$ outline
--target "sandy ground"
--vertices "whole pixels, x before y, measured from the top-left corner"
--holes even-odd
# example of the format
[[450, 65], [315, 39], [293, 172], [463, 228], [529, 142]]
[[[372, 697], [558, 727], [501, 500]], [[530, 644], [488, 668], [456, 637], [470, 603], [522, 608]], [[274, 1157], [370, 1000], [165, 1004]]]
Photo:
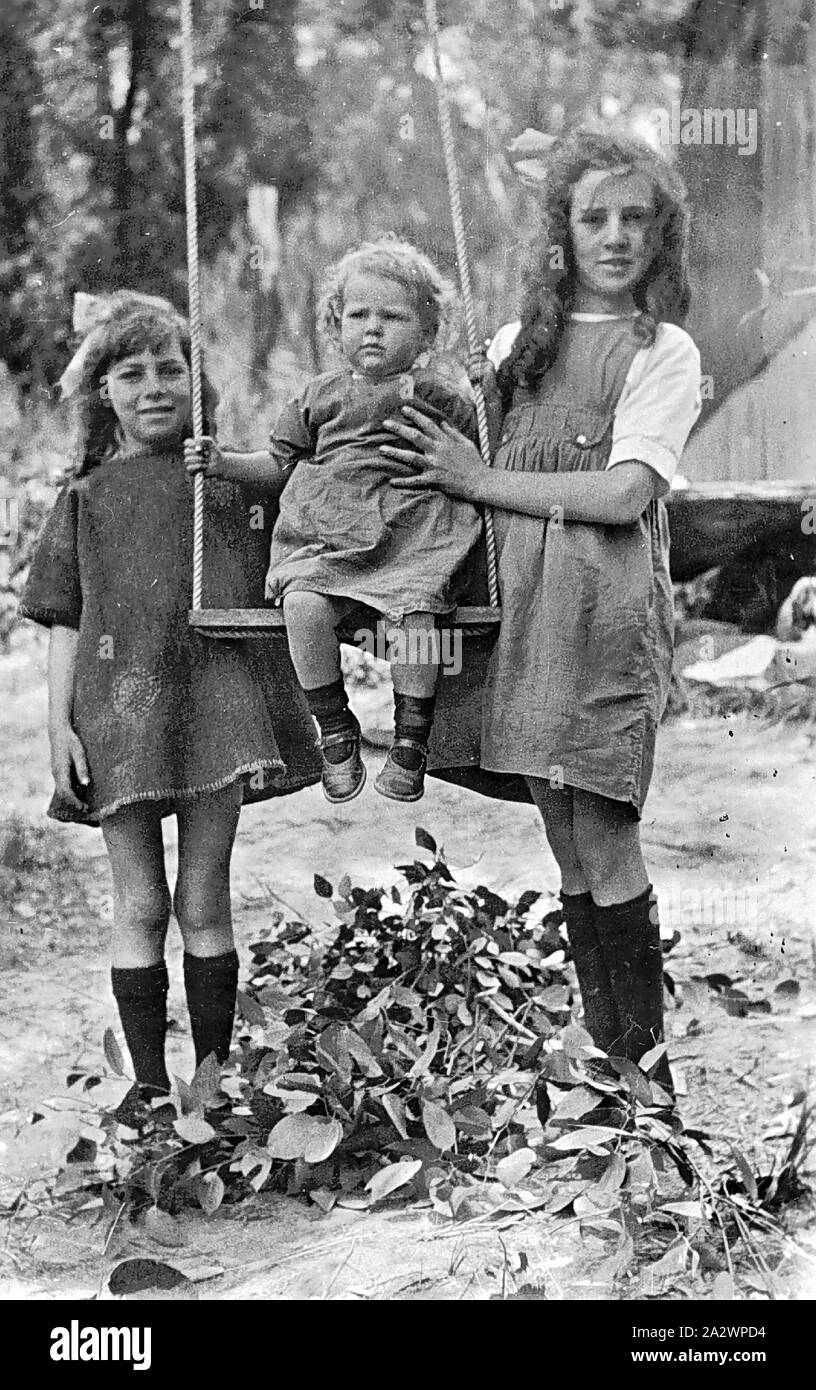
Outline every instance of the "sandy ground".
[[[741, 716], [673, 721], [664, 727], [644, 827], [646, 854], [660, 898], [662, 927], [682, 933], [669, 967], [679, 990], [668, 1024], [686, 1121], [728, 1133], [750, 1157], [769, 1153], [767, 1133], [810, 1079], [816, 1044], [816, 746], [809, 725], [766, 727], [757, 717]], [[106, 945], [110, 908], [106, 862], [100, 833], [44, 820], [49, 784], [46, 735], [45, 646], [39, 634], [17, 633], [9, 656], [0, 658], [5, 816], [14, 818], [3, 842], [3, 917], [0, 938], [3, 1002], [0, 1018], [0, 1141], [10, 1138], [33, 1105], [61, 1083], [67, 1070], [99, 1064], [102, 1030], [116, 1023], [109, 985]], [[533, 1284], [549, 1299], [610, 1297], [609, 1275], [601, 1270], [603, 1243], [581, 1233], [577, 1223], [526, 1217], [462, 1228], [436, 1225], [429, 1210], [335, 1211], [324, 1217], [294, 1199], [262, 1198], [249, 1210], [184, 1218], [173, 1262], [191, 1270], [199, 1298], [490, 1299]], [[323, 910], [312, 889], [313, 872], [372, 884], [396, 877], [392, 866], [414, 856], [414, 827], [420, 823], [437, 838], [464, 884], [483, 882], [508, 896], [528, 888], [555, 891], [558, 876], [532, 809], [488, 801], [432, 780], [420, 806], [387, 805], [369, 788], [346, 811], [330, 809], [317, 788], [245, 811], [234, 858], [233, 885], [239, 951], [277, 908], [319, 924]], [[169, 1255], [134, 1229], [119, 1233], [102, 1259], [98, 1231], [65, 1226], [45, 1211], [0, 1233], [0, 1297], [97, 1296], [112, 1260], [124, 1254]], [[171, 952], [171, 1069], [187, 1076], [192, 1068], [176, 941]], [[699, 976], [726, 973], [755, 1000], [768, 1000], [772, 1011], [731, 1018]], [[807, 1266], [792, 1260], [786, 1296], [813, 1296]], [[170, 859], [175, 831], [167, 822]], [[369, 754], [372, 772], [381, 754]]]

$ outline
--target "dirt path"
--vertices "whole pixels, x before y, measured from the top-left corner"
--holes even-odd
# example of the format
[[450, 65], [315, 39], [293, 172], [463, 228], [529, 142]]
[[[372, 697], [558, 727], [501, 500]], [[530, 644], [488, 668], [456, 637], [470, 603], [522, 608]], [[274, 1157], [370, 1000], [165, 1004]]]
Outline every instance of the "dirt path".
[[[716, 1125], [752, 1156], [795, 1094], [807, 1086], [816, 1051], [814, 932], [816, 925], [816, 748], [802, 725], [766, 730], [756, 718], [675, 721], [664, 729], [644, 829], [646, 852], [659, 893], [663, 928], [682, 933], [669, 967], [677, 982], [677, 1005], [669, 1017], [673, 1058], [688, 1094], [683, 1106], [687, 1123]], [[53, 825], [42, 817], [48, 789], [43, 642], [29, 633], [16, 635], [11, 655], [0, 662], [6, 816], [14, 818], [3, 842], [0, 954], [4, 1002], [0, 1024], [0, 1141], [9, 1137], [30, 1108], [63, 1080], [68, 1069], [99, 1064], [102, 1029], [115, 1022], [109, 990], [106, 942], [109, 901], [106, 864], [99, 832]], [[605, 1296], [592, 1271], [600, 1254], [570, 1226], [557, 1235], [535, 1218], [467, 1232], [433, 1226], [428, 1211], [398, 1211], [369, 1215], [348, 1209], [317, 1217], [296, 1202], [273, 1198], [247, 1214], [185, 1218], [184, 1259], [225, 1271], [199, 1285], [202, 1298], [491, 1298], [509, 1280], [548, 1288], [548, 1298]], [[315, 870], [335, 880], [346, 871], [360, 884], [393, 879], [392, 865], [414, 856], [414, 827], [421, 823], [444, 845], [451, 865], [466, 885], [482, 882], [507, 895], [529, 888], [556, 889], [557, 875], [532, 809], [491, 802], [433, 781], [421, 807], [386, 806], [370, 789], [346, 811], [330, 811], [317, 788], [245, 812], [235, 856], [233, 878], [239, 951], [278, 908], [319, 923], [322, 909], [311, 888]], [[99, 1288], [99, 1236], [43, 1218], [9, 1243], [0, 1273], [0, 1295], [60, 1296]], [[176, 944], [171, 955], [171, 1013], [180, 1023], [171, 1040], [171, 1068], [187, 1076], [192, 1067]], [[708, 986], [690, 978], [723, 973], [771, 1011], [731, 1018]], [[793, 1296], [812, 1296], [800, 1272], [791, 1274]], [[135, 1233], [129, 1238], [143, 1254], [149, 1245]]]

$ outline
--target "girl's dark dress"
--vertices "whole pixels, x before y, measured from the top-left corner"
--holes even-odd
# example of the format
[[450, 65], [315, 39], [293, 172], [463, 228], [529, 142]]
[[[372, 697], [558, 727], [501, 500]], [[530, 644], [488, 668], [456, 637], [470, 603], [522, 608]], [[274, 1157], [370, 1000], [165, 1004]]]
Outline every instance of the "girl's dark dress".
[[[58, 624], [78, 630], [73, 725], [87, 754], [91, 783], [84, 816], [54, 796], [47, 812], [54, 819], [95, 824], [128, 804], [160, 802], [163, 816], [172, 812], [174, 800], [219, 790], [241, 778], [246, 803], [287, 793], [320, 780], [315, 727], [296, 682], [285, 642], [218, 641], [203, 637], [187, 624], [192, 597], [192, 485], [178, 451], [108, 459], [61, 490], [41, 537], [21, 602], [21, 614], [47, 626]], [[261, 600], [273, 507], [230, 482], [205, 482], [204, 590], [206, 607], [256, 606]]]

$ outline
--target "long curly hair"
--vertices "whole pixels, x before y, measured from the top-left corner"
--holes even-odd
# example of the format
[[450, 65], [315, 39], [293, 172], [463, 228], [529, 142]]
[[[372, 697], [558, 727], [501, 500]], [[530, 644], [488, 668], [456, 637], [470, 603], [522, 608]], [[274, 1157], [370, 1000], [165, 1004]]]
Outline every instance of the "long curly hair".
[[[67, 473], [80, 478], [117, 452], [119, 445], [118, 423], [114, 410], [104, 401], [103, 379], [112, 366], [125, 358], [146, 351], [156, 353], [178, 344], [189, 368], [191, 361], [189, 327], [186, 320], [168, 304], [166, 310], [148, 305], [124, 294], [113, 299], [110, 314], [90, 332], [85, 342], [81, 373], [71, 404], [73, 414], [74, 436], [73, 462]], [[205, 433], [211, 434], [218, 394], [204, 373], [202, 379], [202, 395]]]
[[455, 314], [456, 300], [454, 289], [424, 253], [410, 243], [389, 236], [373, 241], [367, 241], [345, 253], [327, 272], [318, 307], [318, 325], [327, 340], [335, 347], [339, 347], [342, 312], [347, 283], [353, 274], [366, 273], [396, 282], [406, 290], [417, 313], [426, 338], [426, 347], [431, 350], [444, 347]]
[[[498, 370], [498, 384], [507, 402], [518, 385], [533, 392], [555, 360], [576, 293], [577, 272], [570, 230], [571, 200], [575, 185], [587, 171], [626, 168], [646, 174], [653, 183], [660, 243], [643, 278], [632, 292], [639, 313], [634, 325], [645, 346], [653, 342], [658, 324], [665, 321], [682, 325], [689, 310], [690, 298], [687, 265], [688, 212], [685, 185], [668, 163], [650, 147], [636, 140], [579, 129], [555, 145], [548, 159], [540, 229], [530, 247], [522, 282], [521, 327], [512, 349]], [[553, 256], [553, 247], [562, 249], [561, 256]]]

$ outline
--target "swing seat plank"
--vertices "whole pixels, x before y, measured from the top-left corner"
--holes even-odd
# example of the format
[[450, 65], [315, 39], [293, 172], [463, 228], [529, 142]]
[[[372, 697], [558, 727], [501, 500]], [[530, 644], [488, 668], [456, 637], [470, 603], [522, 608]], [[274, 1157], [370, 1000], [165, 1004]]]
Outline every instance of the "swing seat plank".
[[[224, 629], [238, 631], [249, 636], [259, 636], [285, 629], [285, 620], [281, 608], [261, 608], [209, 609], [193, 609], [188, 612], [190, 625], [206, 634], [216, 636]], [[457, 607], [451, 614], [440, 615], [438, 622], [440, 627], [469, 628], [497, 624], [501, 616], [500, 610], [490, 606]]]

